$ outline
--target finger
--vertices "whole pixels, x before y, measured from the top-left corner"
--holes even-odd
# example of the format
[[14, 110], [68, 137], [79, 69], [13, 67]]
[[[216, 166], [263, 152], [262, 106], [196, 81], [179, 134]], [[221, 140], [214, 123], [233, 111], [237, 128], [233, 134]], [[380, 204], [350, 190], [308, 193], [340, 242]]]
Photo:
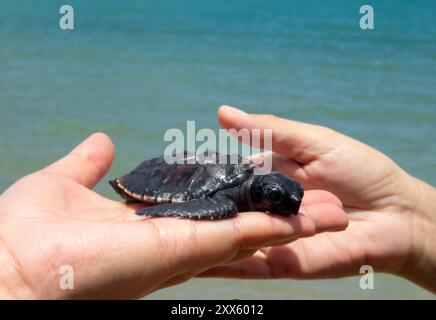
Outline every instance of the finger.
[[92, 282], [94, 288], [102, 290], [114, 285], [127, 296], [137, 297], [147, 293], [146, 289], [153, 290], [171, 279], [180, 275], [184, 280], [187, 274], [193, 276], [205, 270], [236, 259], [245, 252], [286, 240], [290, 241], [299, 237], [306, 237], [314, 234], [315, 228], [311, 219], [302, 214], [297, 216], [287, 217], [281, 217], [255, 212], [248, 212], [231, 219], [216, 221], [198, 221], [163, 218], [150, 219], [139, 222], [132, 222], [116, 223], [109, 228], [105, 226], [95, 225], [96, 230], [92, 231], [93, 238], [89, 243], [90, 247], [88, 252], [98, 252], [98, 259], [91, 256], [90, 261], [80, 261], [89, 267], [77, 276], [81, 283], [77, 283], [77, 287]]
[[233, 128], [237, 130], [245, 128], [249, 130], [259, 129], [260, 133], [261, 147], [263, 147], [264, 129], [272, 129], [272, 150], [292, 158], [301, 163], [305, 164], [315, 159], [321, 154], [337, 146], [334, 138], [337, 133], [325, 127], [284, 119], [270, 115], [252, 115], [235, 108], [227, 106], [221, 106], [218, 111], [218, 117], [221, 124], [225, 129], [229, 129]]
[[[312, 220], [304, 213], [294, 216], [286, 217], [258, 212], [243, 212], [238, 214], [235, 218], [216, 221], [200, 221], [160, 218], [147, 220], [160, 228], [180, 228], [182, 223], [189, 227], [185, 230], [192, 232], [192, 226], [195, 230], [199, 244], [198, 249], [215, 247], [217, 239], [221, 239], [224, 248], [231, 247], [238, 249], [232, 257], [234, 257], [242, 251], [257, 249], [264, 246], [287, 240], [314, 235], [315, 227]], [[264, 227], [259, 228], [260, 224]]]
[[[296, 248], [292, 251], [291, 247], [279, 248], [268, 248], [264, 250], [269, 252], [270, 256], [266, 256], [262, 251], [258, 251], [252, 258], [248, 254], [248, 258], [242, 261], [235, 259], [231, 261], [227, 265], [208, 270], [200, 275], [202, 277], [218, 276], [252, 278], [257, 278], [288, 277], [290, 268], [285, 265], [291, 261], [296, 265], [302, 262], [297, 258], [306, 257], [305, 249], [298, 245], [289, 245]], [[337, 231], [344, 230], [348, 225], [348, 216], [342, 208], [340, 201], [332, 194], [328, 192], [320, 190], [306, 192], [307, 197], [303, 200], [302, 211], [309, 216], [314, 223], [317, 233], [328, 231]], [[313, 247], [311, 252], [322, 253], [319, 249], [322, 239], [315, 236], [308, 239], [300, 240], [306, 243]], [[272, 245], [275, 247], [288, 244], [285, 240], [283, 243], [278, 242]], [[308, 273], [302, 267], [298, 267], [298, 274]], [[274, 269], [270, 268], [274, 261], [273, 257], [278, 257], [278, 262], [274, 264]], [[321, 247], [326, 246], [328, 241], [324, 241]], [[323, 260], [320, 256], [318, 260]]]
[[209, 277], [250, 278], [254, 279], [271, 278], [285, 278], [302, 279], [331, 278], [358, 274], [358, 269], [365, 264], [365, 255], [371, 255], [371, 243], [367, 246], [368, 239], [365, 233], [368, 223], [358, 223], [352, 222], [347, 230], [338, 232], [318, 234], [312, 237], [298, 240], [284, 246], [264, 248], [256, 252], [254, 256], [238, 263], [220, 266], [204, 272], [200, 276]]
[[[337, 251], [335, 257], [331, 257], [329, 250], [322, 249], [323, 246], [317, 238], [316, 246], [311, 246], [302, 250], [298, 248], [301, 244], [297, 241], [288, 246], [267, 248], [257, 252], [254, 256], [248, 258], [240, 262], [219, 266], [205, 271], [198, 275], [198, 277], [221, 277], [234, 278], [257, 279], [269, 279], [280, 278], [303, 279], [334, 278], [334, 277], [352, 275], [354, 270], [350, 267], [355, 262], [347, 261], [346, 255], [340, 256]], [[309, 242], [315, 240], [316, 237], [303, 240]], [[310, 257], [308, 262], [305, 256], [309, 251]], [[329, 262], [328, 258], [335, 259]], [[313, 257], [320, 259], [315, 261]]]
[[308, 179], [307, 175], [302, 165], [288, 157], [282, 155], [278, 153], [271, 151], [267, 151], [260, 153], [251, 155], [249, 158], [255, 165], [261, 168], [265, 166], [265, 162], [273, 164], [271, 167], [272, 171], [278, 171], [292, 178], [297, 180], [302, 183], [304, 187]]
[[108, 136], [102, 133], [95, 133], [89, 137], [75, 148], [67, 155], [44, 169], [43, 171], [64, 175], [65, 175], [84, 186], [92, 188], [97, 184], [110, 168], [114, 157], [114, 145]]
[[326, 203], [327, 204], [331, 204], [341, 208], [343, 207], [342, 202], [333, 193], [323, 190], [309, 190], [305, 192], [302, 203], [302, 207], [307, 206]]
[[303, 206], [302, 210], [305, 214], [311, 218], [315, 225], [316, 233], [319, 233], [327, 231], [335, 231], [344, 230], [348, 225], [348, 216], [342, 208], [336, 204], [332, 203], [317, 203], [319, 204], [314, 204]]
[[[186, 256], [186, 261], [178, 261], [182, 270], [194, 266], [205, 268], [210, 264], [219, 264], [230, 261], [237, 258], [241, 253], [267, 246], [273, 245], [274, 243], [286, 241], [289, 242], [301, 237], [308, 237], [314, 234], [316, 228], [310, 218], [303, 214], [297, 216], [283, 217], [256, 212], [245, 212], [232, 219], [211, 222], [207, 221], [196, 222], [192, 221], [186, 222], [192, 226], [187, 229], [187, 238], [192, 240], [192, 232], [194, 232], [196, 241], [184, 242], [189, 246], [184, 248], [184, 252], [188, 252], [191, 254]], [[176, 228], [180, 229], [180, 220], [170, 219], [174, 221], [156, 221], [156, 226], [160, 229], [160, 222], [166, 226], [168, 223], [175, 224], [166, 227], [171, 229]]]

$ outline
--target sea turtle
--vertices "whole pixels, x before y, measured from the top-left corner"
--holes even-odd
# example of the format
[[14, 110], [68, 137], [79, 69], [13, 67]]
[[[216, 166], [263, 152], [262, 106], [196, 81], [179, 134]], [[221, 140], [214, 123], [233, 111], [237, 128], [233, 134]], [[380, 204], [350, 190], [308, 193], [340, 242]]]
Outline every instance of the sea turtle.
[[231, 161], [236, 155], [222, 155], [214, 151], [213, 156], [207, 158], [185, 152], [175, 157], [176, 162], [172, 164], [170, 159], [163, 156], [144, 161], [130, 173], [110, 181], [111, 186], [127, 201], [142, 202], [154, 205], [143, 208], [136, 212], [139, 215], [155, 217], [175, 217], [197, 219], [221, 219], [233, 217], [237, 212], [250, 211], [257, 211], [268, 212], [285, 216], [298, 213], [304, 192], [299, 182], [293, 180], [278, 172], [274, 172], [263, 175], [254, 174], [255, 164], [236, 154], [237, 161]]

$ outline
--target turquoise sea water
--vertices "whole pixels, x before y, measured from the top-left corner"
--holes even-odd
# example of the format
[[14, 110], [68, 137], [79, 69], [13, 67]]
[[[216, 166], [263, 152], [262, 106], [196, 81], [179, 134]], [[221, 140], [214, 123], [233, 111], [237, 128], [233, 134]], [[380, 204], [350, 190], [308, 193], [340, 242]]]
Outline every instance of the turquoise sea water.
[[[217, 129], [216, 108], [223, 103], [239, 106], [250, 112], [269, 113], [332, 127], [382, 150], [412, 174], [436, 186], [436, 1], [370, 1], [375, 11], [375, 31], [363, 31], [358, 28], [360, 1], [228, 1], [101, 1], [71, 0], [76, 16], [75, 31], [61, 31], [58, 26], [60, 1], [0, 0], [0, 191], [22, 176], [55, 160], [93, 131], [105, 131], [116, 143], [117, 156], [109, 176], [119, 175], [130, 169], [140, 161], [164, 151], [163, 133], [168, 128], [186, 126], [186, 120], [197, 120], [197, 126]], [[152, 294], [152, 298], [430, 298], [430, 294], [396, 277], [376, 275], [375, 290], [361, 291], [357, 278], [322, 281], [257, 281], [197, 280]], [[105, 182], [96, 187], [99, 193], [116, 198]]]

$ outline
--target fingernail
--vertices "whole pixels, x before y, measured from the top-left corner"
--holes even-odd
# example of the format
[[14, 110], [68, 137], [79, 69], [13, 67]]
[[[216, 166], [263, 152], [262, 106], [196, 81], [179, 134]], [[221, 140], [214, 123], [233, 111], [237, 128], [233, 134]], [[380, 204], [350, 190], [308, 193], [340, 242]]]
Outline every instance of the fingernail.
[[249, 116], [249, 114], [237, 108], [231, 106], [225, 105], [223, 105], [219, 108], [225, 108], [226, 110], [226, 112], [230, 112], [231, 113], [235, 116]]

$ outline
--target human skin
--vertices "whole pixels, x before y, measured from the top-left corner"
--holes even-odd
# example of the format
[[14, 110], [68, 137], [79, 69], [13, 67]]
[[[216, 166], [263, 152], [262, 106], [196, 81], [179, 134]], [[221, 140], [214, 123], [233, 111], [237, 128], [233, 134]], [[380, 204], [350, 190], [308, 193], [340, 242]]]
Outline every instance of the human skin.
[[281, 246], [261, 248], [253, 257], [241, 262], [208, 270], [202, 276], [236, 277], [241, 278], [289, 278], [304, 279], [341, 277], [359, 274], [359, 269], [364, 265], [371, 265], [375, 271], [395, 274], [406, 278], [435, 293], [436, 288], [436, 191], [432, 186], [409, 175], [384, 154], [362, 143], [328, 128], [284, 119], [269, 115], [251, 115], [232, 107], [224, 106], [219, 109], [218, 116], [223, 128], [272, 129], [272, 149], [273, 169], [282, 172], [301, 182], [306, 190], [321, 189], [329, 191], [336, 195], [342, 202], [349, 218], [349, 225], [346, 230], [333, 233], [322, 233]]
[[[320, 190], [307, 192], [299, 216], [282, 217], [256, 212], [240, 213], [236, 218], [219, 221], [197, 221], [168, 218], [145, 219], [134, 214], [136, 209], [121, 202], [107, 199], [91, 190], [107, 173], [114, 157], [114, 146], [106, 135], [98, 133], [91, 136], [63, 158], [43, 169], [20, 179], [0, 196], [0, 299], [56, 299], [61, 298], [124, 299], [137, 298], [164, 287], [180, 283], [210, 268], [244, 259], [255, 253], [259, 248], [285, 243], [323, 231], [343, 229], [347, 226], [348, 220], [339, 200], [331, 194]], [[60, 284], [64, 274], [60, 273], [62, 266], [71, 266], [74, 273], [74, 290], [62, 290]]]

